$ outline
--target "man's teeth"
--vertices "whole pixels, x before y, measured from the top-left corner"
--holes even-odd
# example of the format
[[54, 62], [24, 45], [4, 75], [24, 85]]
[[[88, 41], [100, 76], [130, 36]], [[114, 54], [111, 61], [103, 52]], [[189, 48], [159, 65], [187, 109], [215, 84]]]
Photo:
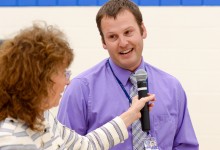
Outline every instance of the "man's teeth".
[[124, 54], [129, 53], [132, 49], [127, 50], [120, 53]]

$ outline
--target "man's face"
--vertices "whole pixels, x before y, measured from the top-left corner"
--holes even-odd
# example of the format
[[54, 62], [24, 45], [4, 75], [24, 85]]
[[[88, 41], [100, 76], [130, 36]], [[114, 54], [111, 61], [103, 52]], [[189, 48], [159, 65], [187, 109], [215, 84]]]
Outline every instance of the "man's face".
[[141, 28], [143, 29], [143, 34], [141, 34], [140, 29], [132, 13], [126, 10], [120, 12], [115, 19], [112, 17], [104, 17], [101, 22], [101, 27], [103, 34], [104, 40], [103, 44], [103, 48], [108, 50], [110, 56], [114, 62], [116, 64], [122, 68], [132, 71], [134, 71], [139, 65], [141, 63], [143, 46], [143, 39], [146, 38], [147, 33], [145, 28], [143, 24], [142, 24]]

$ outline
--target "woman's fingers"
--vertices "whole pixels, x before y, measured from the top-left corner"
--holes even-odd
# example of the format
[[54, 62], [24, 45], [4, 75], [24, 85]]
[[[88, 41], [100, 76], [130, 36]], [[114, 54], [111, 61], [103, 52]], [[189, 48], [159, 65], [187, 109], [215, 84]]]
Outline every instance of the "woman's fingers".
[[149, 106], [149, 111], [151, 111], [154, 105], [154, 103], [151, 103], [147, 106]]
[[[140, 100], [144, 102], [143, 107], [145, 104], [146, 103], [148, 102], [149, 110], [150, 111], [151, 111], [154, 105], [155, 99], [156, 101], [155, 94], [148, 94], [148, 96], [146, 97], [141, 98]], [[135, 100], [136, 102], [136, 99]]]
[[135, 108], [135, 110], [136, 108], [138, 112], [139, 111], [144, 107], [147, 102], [148, 102], [149, 108], [150, 112], [151, 111], [153, 106], [154, 106], [154, 103], [152, 103], [156, 100], [155, 95], [156, 94], [148, 94], [148, 96], [146, 97], [144, 97], [139, 100], [137, 95], [132, 98], [132, 103], [131, 107]]
[[146, 97], [141, 98], [140, 100], [144, 100], [146, 102], [154, 102], [156, 100], [155, 95], [156, 94], [148, 94], [148, 96]]

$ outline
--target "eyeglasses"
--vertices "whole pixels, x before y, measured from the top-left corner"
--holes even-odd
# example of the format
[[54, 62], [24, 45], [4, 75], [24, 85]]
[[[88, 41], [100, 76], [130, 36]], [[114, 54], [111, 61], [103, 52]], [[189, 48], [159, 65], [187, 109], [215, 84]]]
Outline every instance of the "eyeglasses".
[[65, 72], [65, 76], [67, 80], [69, 80], [71, 75], [71, 70], [66, 70]]

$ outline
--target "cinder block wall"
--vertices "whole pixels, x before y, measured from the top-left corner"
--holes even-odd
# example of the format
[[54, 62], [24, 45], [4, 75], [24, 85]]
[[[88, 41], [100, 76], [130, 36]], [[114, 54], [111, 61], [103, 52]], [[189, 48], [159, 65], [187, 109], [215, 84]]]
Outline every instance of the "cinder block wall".
[[[188, 97], [188, 105], [192, 120], [200, 145], [200, 150], [211, 150], [220, 147], [219, 139], [220, 135], [220, 123], [219, 119], [220, 109], [219, 110], [220, 102], [220, 41], [220, 7], [146, 7], [142, 6], [141, 10], [143, 14], [145, 24], [148, 31], [148, 36], [145, 41], [144, 56], [146, 61], [171, 74], [178, 78], [184, 87]], [[8, 38], [14, 35], [19, 29], [31, 25], [34, 20], [44, 20], [49, 24], [54, 24], [60, 27], [66, 34], [72, 47], [75, 49], [76, 57], [74, 62], [71, 67], [74, 76], [97, 63], [108, 56], [107, 51], [103, 49], [95, 22], [95, 17], [98, 7], [0, 7], [0, 14], [1, 21], [0, 26], [0, 39]], [[57, 112], [57, 108], [53, 109], [55, 115]]]
[[[98, 6], [102, 5], [109, 0], [1, 0], [0, 5], [1, 6], [44, 6]], [[132, 1], [141, 6], [219, 6], [220, 4], [220, 0], [132, 0]]]

